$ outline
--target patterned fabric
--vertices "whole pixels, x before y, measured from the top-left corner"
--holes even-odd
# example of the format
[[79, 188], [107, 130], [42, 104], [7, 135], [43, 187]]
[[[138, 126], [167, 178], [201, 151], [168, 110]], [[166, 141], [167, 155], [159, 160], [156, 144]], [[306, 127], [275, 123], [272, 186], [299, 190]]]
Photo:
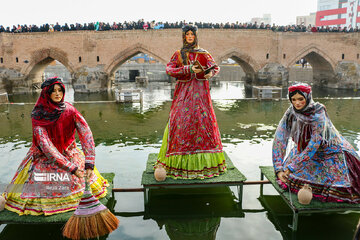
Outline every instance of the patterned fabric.
[[[197, 74], [191, 73], [189, 65], [193, 64], [197, 60], [204, 66], [209, 67], [215, 65], [214, 60], [208, 52], [189, 52], [187, 61], [188, 65], [183, 66], [180, 51], [176, 51], [167, 65], [166, 71], [169, 75], [178, 79], [175, 89], [168, 125], [165, 131], [162, 146], [158, 158], [158, 163], [162, 164], [166, 168], [168, 176], [175, 178], [206, 178], [216, 176], [226, 171], [225, 160], [222, 150], [222, 144], [218, 127], [210, 96], [209, 83], [205, 78], [203, 73]], [[220, 70], [216, 66], [212, 73], [217, 74]]]
[[[296, 192], [307, 182], [313, 189], [314, 197], [322, 201], [346, 202], [353, 203], [360, 203], [360, 159], [355, 150], [345, 138], [341, 136], [333, 125], [327, 114], [325, 107], [319, 103], [315, 103], [311, 100], [308, 106], [305, 107], [303, 112], [295, 112], [293, 106], [289, 107], [284, 116], [280, 122], [275, 134], [273, 145], [273, 161], [275, 172], [290, 170], [289, 180], [291, 191]], [[279, 180], [279, 184], [286, 190], [287, 186]]]
[[[20, 215], [35, 215], [33, 216], [43, 215], [47, 216], [51, 215], [76, 210], [82, 197], [84, 188], [82, 190], [75, 192], [68, 196], [45, 198], [23, 198], [21, 193], [13, 191], [14, 192], [7, 192], [2, 195], [6, 200], [5, 208], [10, 211], [14, 212]], [[107, 180], [103, 178], [95, 167], [94, 170], [95, 176], [91, 184], [91, 190], [93, 194], [97, 199], [105, 197], [107, 195], [107, 191], [106, 186], [108, 186]], [[24, 184], [28, 178], [28, 174], [27, 173], [30, 167], [31, 163], [30, 161], [18, 175], [14, 183], [20, 185]]]
[[[70, 104], [66, 103], [66, 107], [67, 111], [72, 113], [63, 116], [69, 117], [65, 121], [69, 123], [67, 128], [63, 129], [65, 136], [73, 141], [61, 152], [55, 147], [52, 140], [46, 128], [41, 126], [35, 126], [33, 130], [33, 144], [18, 169], [9, 186], [11, 186], [3, 195], [7, 201], [6, 208], [21, 215], [25, 214], [38, 215], [42, 214], [49, 215], [71, 210], [75, 209], [84, 190], [84, 180], [77, 178], [73, 173], [77, 170], [94, 169], [95, 153], [95, 147], [91, 131], [85, 120], [78, 111], [71, 111], [75, 108]], [[95, 192], [96, 197], [104, 197], [106, 194], [107, 181], [100, 176], [96, 170], [96, 174], [90, 179], [92, 188]], [[77, 130], [84, 154], [76, 145], [75, 137], [75, 130]], [[50, 173], [54, 173], [58, 176], [68, 176], [61, 180], [49, 179]], [[40, 175], [45, 176], [39, 181]]]

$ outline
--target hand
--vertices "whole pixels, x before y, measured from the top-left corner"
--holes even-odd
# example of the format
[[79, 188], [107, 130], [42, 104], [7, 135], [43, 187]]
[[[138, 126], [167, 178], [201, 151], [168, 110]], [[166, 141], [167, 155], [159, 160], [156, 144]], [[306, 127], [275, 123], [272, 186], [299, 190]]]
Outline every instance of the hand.
[[87, 169], [86, 172], [86, 177], [87, 179], [91, 179], [93, 177], [94, 173], [95, 172], [91, 169]]
[[192, 65], [191, 67], [193, 72], [196, 73], [201, 73], [203, 70], [197, 65]]
[[283, 171], [278, 172], [277, 175], [278, 179], [284, 183], [286, 184], [288, 181], [288, 174], [290, 173], [287, 173], [288, 170], [284, 171], [286, 172]]
[[204, 76], [206, 79], [210, 79], [213, 75], [213, 72], [211, 71]]
[[84, 171], [79, 169], [77, 169], [74, 174], [76, 176], [81, 179], [82, 178], [84, 177]]

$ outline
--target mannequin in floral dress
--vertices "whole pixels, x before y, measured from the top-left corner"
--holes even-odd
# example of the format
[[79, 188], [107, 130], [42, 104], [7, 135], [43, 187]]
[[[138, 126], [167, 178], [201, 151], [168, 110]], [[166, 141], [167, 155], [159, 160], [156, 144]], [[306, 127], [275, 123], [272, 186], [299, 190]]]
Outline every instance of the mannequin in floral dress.
[[174, 53], [166, 68], [167, 74], [173, 77], [177, 80], [168, 122], [164, 133], [162, 145], [157, 160], [157, 164], [163, 165], [167, 172], [167, 176], [177, 179], [202, 179], [218, 176], [226, 171], [226, 165], [218, 126], [212, 104], [209, 86], [209, 79], [219, 73], [219, 68], [210, 54], [206, 50], [199, 48], [198, 44], [197, 27], [193, 25], [185, 25], [182, 30], [183, 32], [183, 47]]

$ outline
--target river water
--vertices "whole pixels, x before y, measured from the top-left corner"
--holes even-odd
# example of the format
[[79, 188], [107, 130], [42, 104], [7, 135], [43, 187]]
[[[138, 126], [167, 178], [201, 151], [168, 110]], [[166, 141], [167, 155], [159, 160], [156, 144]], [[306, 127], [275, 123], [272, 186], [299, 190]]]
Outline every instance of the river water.
[[[271, 185], [264, 185], [264, 196], [270, 203], [270, 207], [262, 204], [258, 185], [244, 186], [242, 213], [232, 210], [232, 194], [225, 189], [219, 189], [218, 200], [208, 200], [212, 214], [199, 216], [190, 216], [191, 209], [196, 212], [198, 206], [190, 200], [183, 203], [177, 199], [166, 198], [164, 204], [176, 203], [176, 208], [190, 211], [188, 218], [184, 219], [177, 216], [149, 217], [149, 213], [144, 212], [143, 193], [115, 193], [117, 202], [115, 208], [120, 220], [120, 227], [104, 239], [170, 239], [208, 239], [241, 239], [279, 239], [295, 237], [299, 239], [352, 239], [360, 214], [350, 212], [339, 214], [315, 214], [300, 217], [298, 233], [292, 236], [287, 225], [291, 223], [291, 212], [278, 195]], [[114, 100], [114, 94], [74, 94], [71, 88], [66, 95], [66, 100], [72, 102], [84, 116], [91, 128], [96, 144], [96, 165], [100, 172], [116, 172], [114, 183], [116, 188], [141, 188], [141, 175], [145, 169], [147, 158], [150, 153], [157, 153], [161, 145], [163, 131], [167, 121], [171, 103], [172, 85], [168, 83], [151, 83], [145, 87], [130, 83], [123, 84], [123, 88], [142, 88], [144, 92], [144, 103], [122, 104], [107, 101]], [[210, 89], [224, 148], [236, 167], [250, 180], [260, 180], [259, 166], [272, 165], [271, 154], [272, 139], [278, 122], [289, 105], [288, 100], [272, 101], [258, 101], [251, 98], [251, 91], [245, 89], [243, 82], [215, 82]], [[38, 95], [10, 95], [10, 101], [14, 104], [0, 105], [0, 183], [9, 183], [31, 144], [32, 133], [30, 114]], [[359, 92], [353, 91], [314, 89], [314, 99], [326, 105], [329, 115], [337, 129], [359, 152], [360, 144], [360, 97]], [[0, 225], [0, 239], [61, 239], [61, 226]], [[201, 196], [197, 196], [198, 201], [206, 201]], [[231, 188], [232, 192], [237, 196], [236, 188]]]

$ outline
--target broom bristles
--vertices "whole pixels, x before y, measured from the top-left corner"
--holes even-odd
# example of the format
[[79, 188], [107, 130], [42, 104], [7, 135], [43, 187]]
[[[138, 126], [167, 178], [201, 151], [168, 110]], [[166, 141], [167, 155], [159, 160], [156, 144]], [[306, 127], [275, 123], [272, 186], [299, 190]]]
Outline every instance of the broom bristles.
[[76, 240], [94, 238], [108, 234], [115, 230], [119, 224], [119, 220], [107, 209], [90, 216], [81, 216], [73, 215], [68, 221], [65, 225], [63, 231], [63, 235], [68, 238]]

